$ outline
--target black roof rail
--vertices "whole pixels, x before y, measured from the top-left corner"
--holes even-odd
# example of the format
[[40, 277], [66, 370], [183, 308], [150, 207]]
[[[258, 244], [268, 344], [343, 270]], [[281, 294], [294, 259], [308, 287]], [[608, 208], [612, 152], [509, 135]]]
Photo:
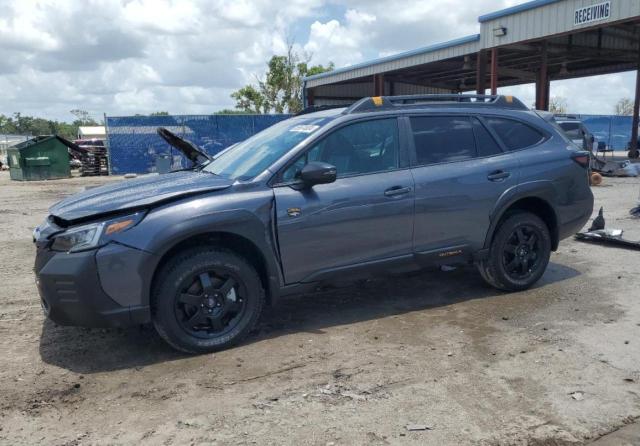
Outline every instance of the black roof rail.
[[335, 105], [311, 105], [296, 113], [294, 116], [297, 116], [320, 111], [333, 109], [340, 108], [344, 108], [349, 106], [352, 104], [337, 104]]
[[512, 109], [519, 110], [529, 110], [519, 99], [512, 96], [506, 95], [483, 95], [461, 94], [427, 94], [425, 95], [387, 96], [370, 97], [361, 99], [349, 107], [344, 113], [346, 114], [394, 109], [402, 106], [413, 107], [423, 105], [464, 106], [481, 106]]
[[554, 115], [555, 117], [568, 119], [580, 120], [580, 119], [576, 114], [558, 113], [554, 113]]

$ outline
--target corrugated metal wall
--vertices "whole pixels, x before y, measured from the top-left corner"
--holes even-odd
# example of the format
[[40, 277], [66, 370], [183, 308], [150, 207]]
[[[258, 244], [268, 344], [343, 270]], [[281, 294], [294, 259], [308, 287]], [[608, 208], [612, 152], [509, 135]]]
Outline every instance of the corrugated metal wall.
[[[479, 49], [485, 49], [554, 36], [560, 41], [565, 33], [572, 33], [609, 23], [639, 18], [640, 14], [640, 0], [610, 0], [610, 14], [609, 18], [574, 26], [575, 10], [602, 3], [607, 0], [537, 0], [480, 17], [480, 34], [468, 36], [455, 40], [418, 49], [336, 70], [330, 74], [321, 75], [307, 79], [306, 88], [317, 88], [324, 85], [362, 78], [370, 77], [375, 74], [390, 72], [433, 62], [476, 53]], [[631, 50], [636, 51], [637, 44], [629, 39], [602, 34], [601, 48]], [[598, 42], [593, 42], [594, 36], [575, 35], [573, 45], [596, 46]], [[504, 27], [508, 30], [504, 36], [495, 36], [494, 29]]]
[[156, 160], [160, 157], [171, 156], [173, 168], [187, 167], [189, 163], [180, 153], [165, 142], [157, 133], [157, 127], [163, 127], [191, 141], [204, 149], [210, 154], [214, 154], [235, 143], [241, 141], [266, 128], [282, 120], [287, 119], [290, 115], [176, 115], [172, 116], [150, 116], [106, 117], [106, 124], [111, 173], [118, 175], [128, 173], [147, 173], [156, 171]]
[[367, 76], [379, 73], [391, 71], [431, 62], [474, 53], [478, 51], [479, 47], [479, 35], [472, 35], [458, 40], [419, 49], [398, 55], [380, 59], [374, 63], [361, 66], [348, 67], [343, 70], [336, 70], [331, 74], [320, 78], [307, 80], [306, 88], [310, 88], [331, 83], [335, 83]]
[[[374, 95], [373, 82], [361, 82], [363, 83], [343, 84], [335, 84], [323, 85], [314, 89], [314, 104], [319, 105], [319, 99], [323, 96], [342, 98], [351, 98], [358, 99], [369, 96]], [[424, 86], [401, 82], [395, 82], [393, 86], [393, 95], [418, 94], [445, 93], [451, 92], [449, 90]], [[391, 86], [390, 82], [384, 82], [384, 94], [387, 95], [391, 94]]]
[[[480, 44], [482, 48], [489, 48], [502, 45], [539, 38], [551, 35], [577, 31], [584, 28], [634, 17], [640, 15], [640, 0], [611, 0], [611, 7], [610, 18], [582, 25], [574, 26], [574, 14], [577, 9], [601, 3], [606, 0], [566, 0], [557, 2], [487, 21], [481, 23], [481, 39]], [[507, 27], [507, 33], [504, 37], [495, 36], [493, 30], [499, 27]]]

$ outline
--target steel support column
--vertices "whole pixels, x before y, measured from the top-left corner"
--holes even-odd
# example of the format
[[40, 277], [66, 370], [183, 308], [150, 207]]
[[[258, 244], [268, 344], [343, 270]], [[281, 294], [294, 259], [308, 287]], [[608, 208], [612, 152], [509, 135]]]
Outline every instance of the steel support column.
[[485, 94], [486, 88], [486, 82], [487, 60], [487, 52], [484, 50], [480, 50], [477, 55], [476, 80], [476, 94]]
[[638, 148], [638, 131], [639, 117], [640, 95], [640, 50], [639, 48], [638, 57], [638, 66], [636, 72], [636, 84], [634, 104], [633, 113], [631, 137], [630, 148], [628, 155], [631, 158], [638, 158], [639, 153]]
[[498, 79], [498, 48], [492, 48], [491, 51], [491, 74], [490, 72], [491, 80], [490, 84], [491, 91], [491, 95], [497, 95]]
[[540, 67], [536, 79], [536, 102], [535, 107], [539, 110], [549, 110], [549, 96], [550, 82], [548, 76], [548, 66], [547, 41], [542, 42], [541, 51]]
[[314, 93], [312, 89], [306, 89], [306, 106], [313, 106], [314, 104]]
[[373, 76], [373, 96], [383, 96], [384, 94], [384, 75], [380, 74], [376, 74], [374, 75]]

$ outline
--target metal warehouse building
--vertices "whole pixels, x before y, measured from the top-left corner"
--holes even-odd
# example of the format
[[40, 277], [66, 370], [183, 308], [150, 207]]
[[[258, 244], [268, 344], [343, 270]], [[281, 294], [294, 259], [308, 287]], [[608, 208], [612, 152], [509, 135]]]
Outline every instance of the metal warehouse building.
[[[347, 104], [366, 96], [372, 96], [429, 93], [474, 92], [483, 95], [488, 87], [494, 95], [498, 87], [510, 86], [536, 82], [536, 109], [548, 110], [550, 81], [640, 69], [640, 0], [536, 0], [478, 17], [480, 33], [355, 65], [305, 78], [305, 104], [312, 105]], [[636, 83], [635, 105], [632, 132], [632, 155], [637, 156], [638, 105], [640, 98], [640, 78]]]

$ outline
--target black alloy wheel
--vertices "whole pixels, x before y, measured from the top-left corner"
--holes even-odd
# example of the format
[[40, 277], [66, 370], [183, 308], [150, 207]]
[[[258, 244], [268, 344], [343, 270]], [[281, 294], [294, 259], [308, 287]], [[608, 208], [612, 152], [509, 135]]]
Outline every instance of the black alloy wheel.
[[239, 279], [223, 271], [210, 270], [192, 275], [185, 280], [185, 284], [175, 301], [175, 314], [179, 324], [186, 332], [196, 337], [207, 338], [219, 336], [232, 330], [242, 318], [242, 314], [246, 307], [243, 296], [246, 292]]
[[508, 291], [518, 291], [526, 289], [533, 285], [544, 273], [549, 261], [552, 244], [549, 227], [541, 218], [531, 212], [523, 211], [516, 211], [503, 218], [496, 229], [491, 241], [487, 257], [479, 261], [477, 265], [481, 275], [486, 282], [496, 288]]
[[536, 227], [524, 224], [516, 228], [508, 239], [504, 246], [502, 260], [504, 269], [507, 274], [517, 280], [525, 280], [532, 275], [538, 266], [541, 252], [541, 235]]
[[153, 323], [160, 336], [174, 348], [189, 353], [203, 353], [217, 351], [237, 344], [255, 327], [265, 302], [265, 294], [260, 277], [253, 265], [236, 253], [222, 248], [210, 247], [188, 249], [174, 256], [156, 274], [157, 279], [154, 283], [151, 305]]

